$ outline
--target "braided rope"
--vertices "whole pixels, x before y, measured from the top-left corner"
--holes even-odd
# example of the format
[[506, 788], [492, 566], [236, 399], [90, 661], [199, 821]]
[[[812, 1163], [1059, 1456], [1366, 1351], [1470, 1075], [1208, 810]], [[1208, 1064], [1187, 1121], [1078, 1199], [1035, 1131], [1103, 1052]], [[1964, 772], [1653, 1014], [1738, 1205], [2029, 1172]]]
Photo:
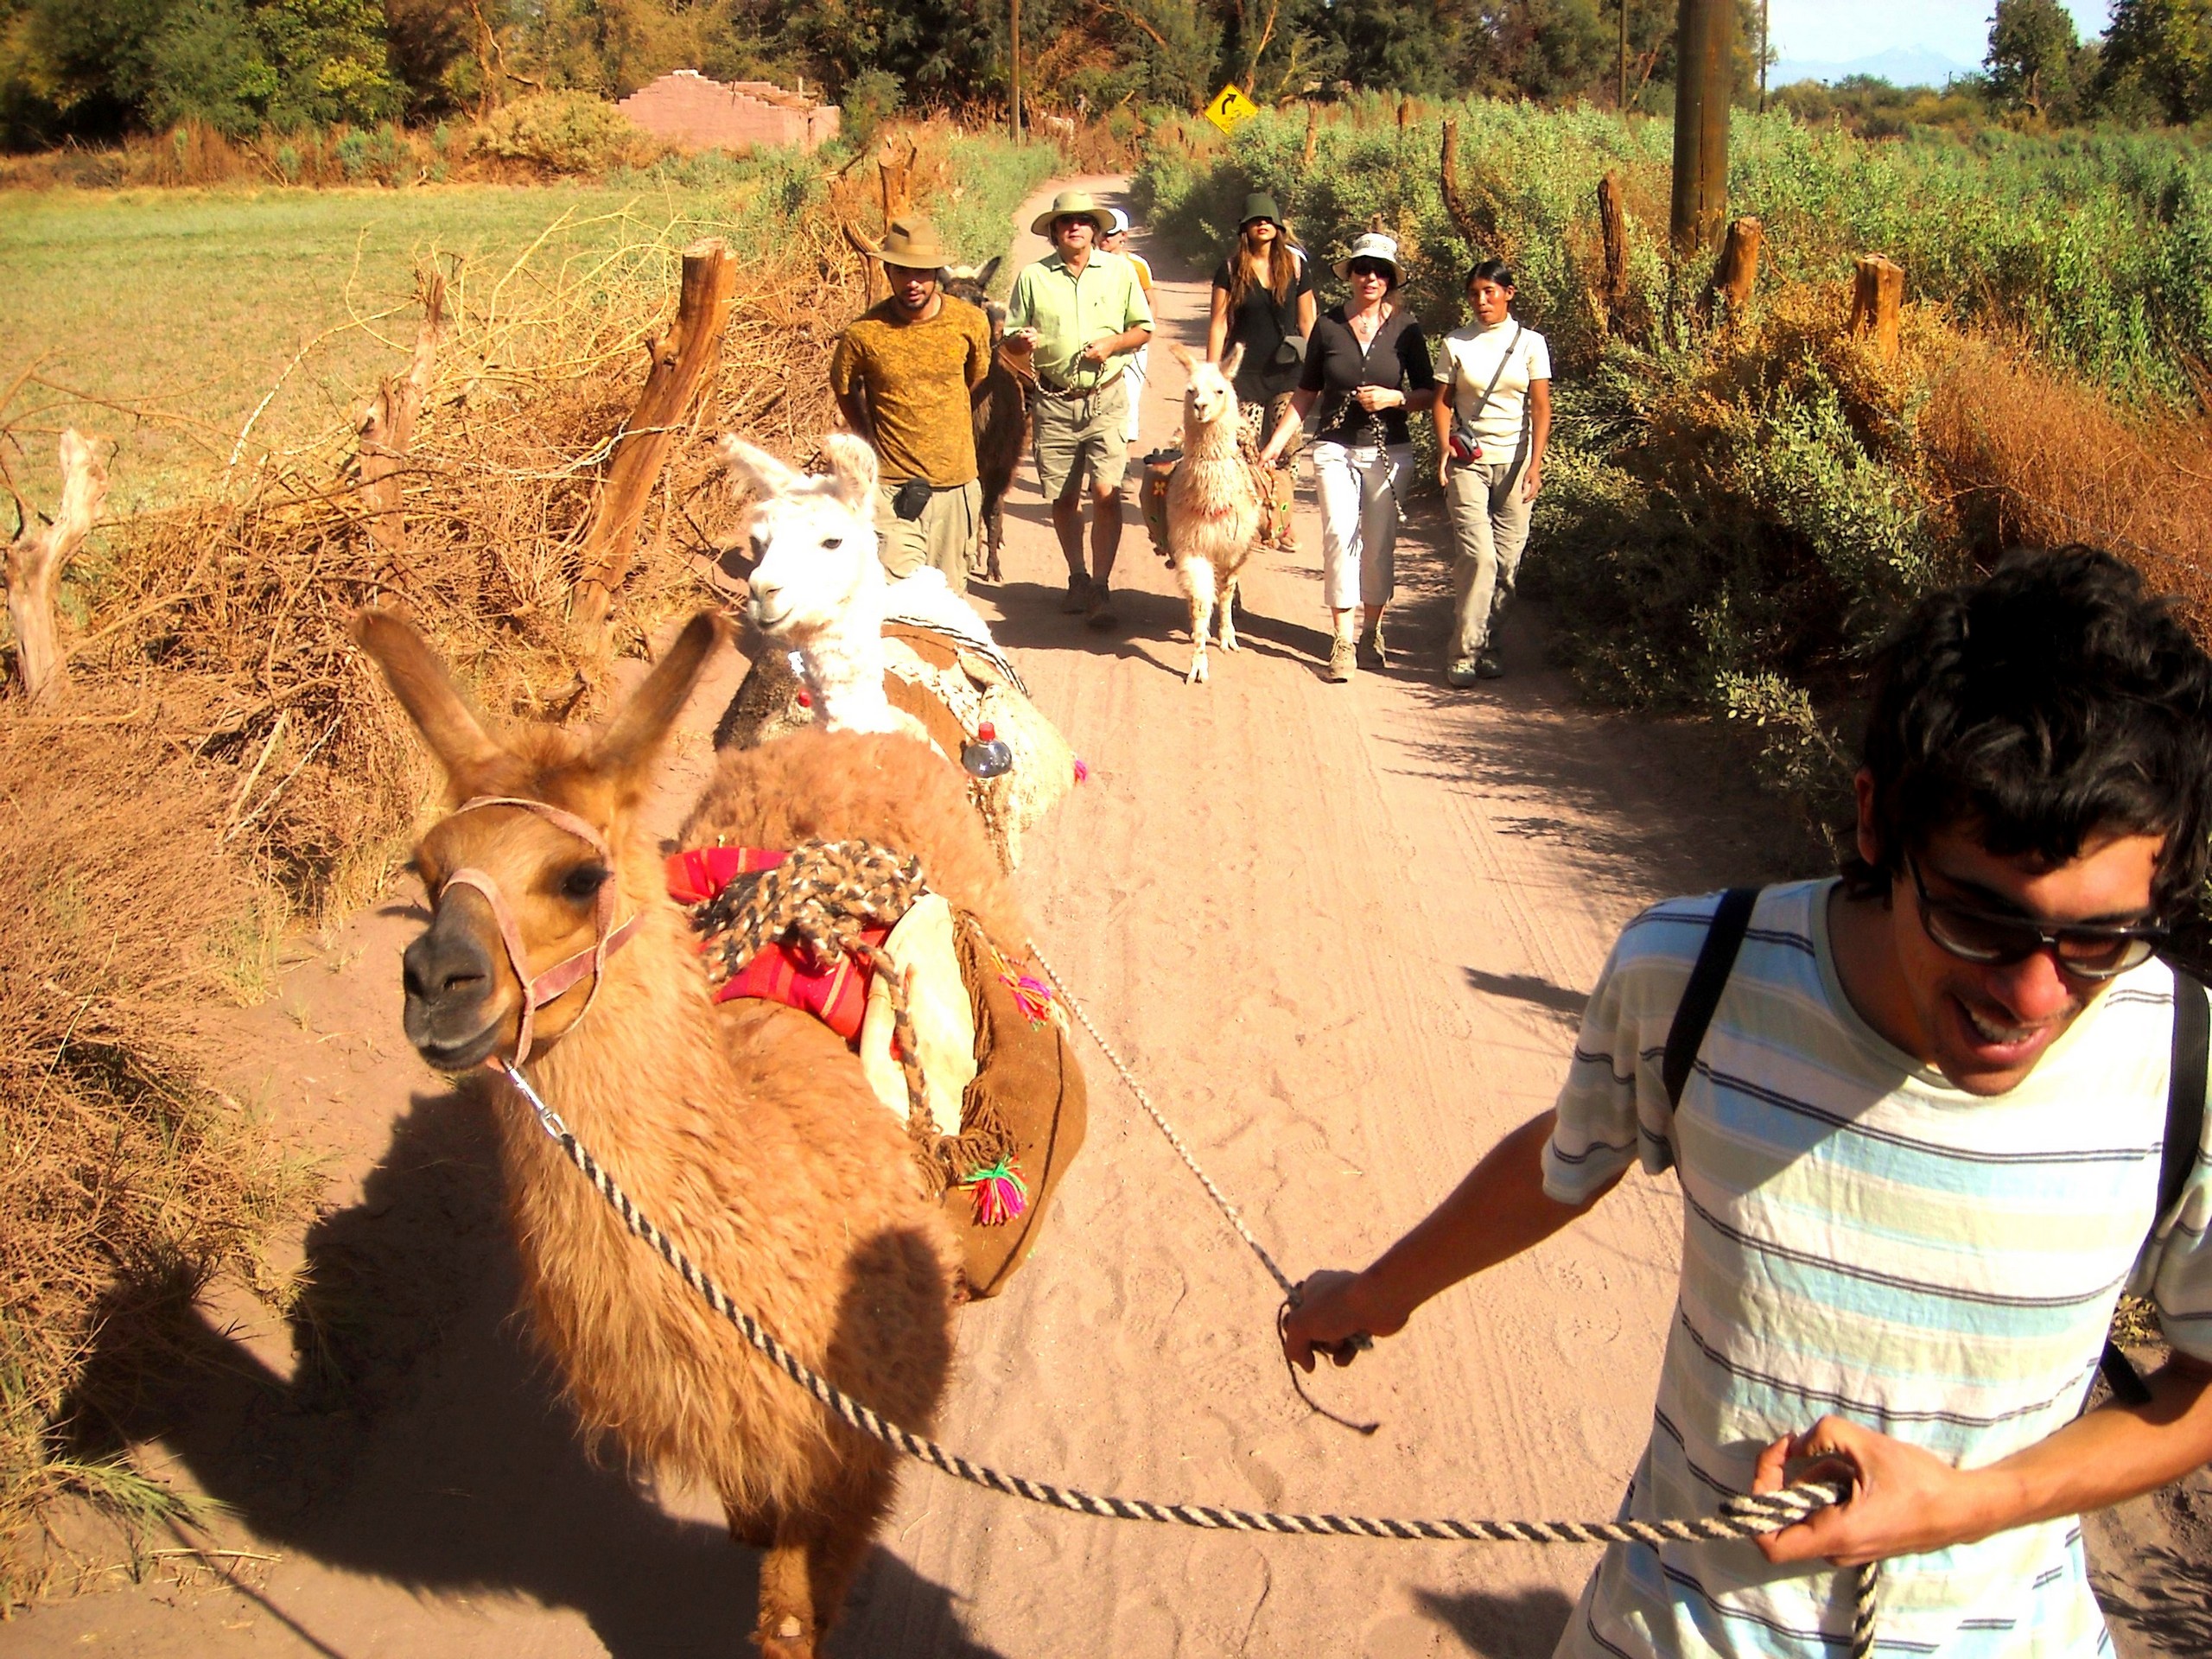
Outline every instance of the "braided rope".
[[[1317, 1513], [1259, 1511], [1096, 1494], [1009, 1473], [970, 1460], [881, 1416], [806, 1365], [741, 1307], [635, 1205], [515, 1066], [501, 1060], [500, 1070], [534, 1111], [543, 1129], [618, 1214], [629, 1231], [652, 1249], [714, 1312], [734, 1326], [747, 1342], [847, 1426], [940, 1471], [994, 1492], [1086, 1516], [1240, 1532], [1410, 1541], [1592, 1544], [1740, 1541], [1777, 1532], [1849, 1499], [1853, 1484], [1846, 1476], [1811, 1479], [1770, 1494], [1731, 1496], [1714, 1517], [1597, 1522], [1440, 1518], [1402, 1519]], [[1871, 1659], [1878, 1569], [1872, 1565], [1858, 1569], [1851, 1659]]]

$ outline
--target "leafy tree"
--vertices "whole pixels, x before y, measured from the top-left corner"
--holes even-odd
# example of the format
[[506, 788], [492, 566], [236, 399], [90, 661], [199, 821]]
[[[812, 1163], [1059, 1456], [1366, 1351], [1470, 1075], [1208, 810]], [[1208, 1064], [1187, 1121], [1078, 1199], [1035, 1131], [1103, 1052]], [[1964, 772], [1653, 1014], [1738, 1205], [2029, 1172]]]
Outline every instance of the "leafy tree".
[[278, 74], [264, 53], [263, 40], [240, 0], [188, 0], [170, 11], [151, 39], [143, 108], [146, 120], [156, 127], [166, 127], [190, 118], [203, 121], [232, 137], [246, 136], [260, 129], [279, 86]]
[[1997, 0], [1985, 63], [1991, 91], [2005, 107], [2025, 111], [2037, 117], [2069, 118], [2075, 109], [2075, 65], [2081, 48], [2073, 18], [2058, 0]]
[[2212, 0], [2115, 0], [2102, 50], [2097, 88], [2100, 103], [2112, 108], [2138, 88], [2169, 122], [2187, 123], [2212, 111]]

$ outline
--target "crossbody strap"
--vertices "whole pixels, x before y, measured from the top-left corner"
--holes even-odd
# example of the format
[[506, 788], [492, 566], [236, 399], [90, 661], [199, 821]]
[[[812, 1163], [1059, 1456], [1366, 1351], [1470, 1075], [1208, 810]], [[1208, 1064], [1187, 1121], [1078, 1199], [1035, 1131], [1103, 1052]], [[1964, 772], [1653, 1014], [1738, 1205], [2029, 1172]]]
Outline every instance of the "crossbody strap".
[[[2202, 982], [2177, 969], [2169, 1092], [2161, 1157], [2159, 1190], [2152, 1230], [2179, 1201], [2195, 1166], [2202, 1139], [2209, 1064], [2212, 1064], [2212, 1002]], [[2147, 1404], [2152, 1396], [2146, 1383], [2117, 1344], [2107, 1339], [2099, 1365], [2116, 1400], [2132, 1405]]]
[[1723, 893], [1670, 1027], [1662, 1058], [1662, 1079], [1669, 1104], [1677, 1106], [1746, 933], [1759, 888], [1734, 888]]
[[[1459, 422], [1463, 422], [1465, 433], [1471, 435], [1474, 422], [1478, 418], [1492, 397], [1516, 352], [1525, 330], [1524, 326], [1516, 321], [1514, 335], [1508, 344], [1480, 399], [1471, 410], [1454, 413]], [[1732, 945], [1728, 954], [1732, 960], [1734, 949]], [[1524, 405], [1524, 426], [1527, 419], [1527, 411]]]

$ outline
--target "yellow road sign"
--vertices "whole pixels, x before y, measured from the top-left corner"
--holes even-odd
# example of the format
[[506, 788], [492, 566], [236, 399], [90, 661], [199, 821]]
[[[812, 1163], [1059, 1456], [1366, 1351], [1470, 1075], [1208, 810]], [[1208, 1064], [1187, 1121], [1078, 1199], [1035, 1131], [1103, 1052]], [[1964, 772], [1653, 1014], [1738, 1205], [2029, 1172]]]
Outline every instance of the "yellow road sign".
[[1256, 115], [1259, 110], [1234, 83], [1224, 86], [1203, 111], [1205, 117], [1225, 134], [1231, 133], [1237, 125]]

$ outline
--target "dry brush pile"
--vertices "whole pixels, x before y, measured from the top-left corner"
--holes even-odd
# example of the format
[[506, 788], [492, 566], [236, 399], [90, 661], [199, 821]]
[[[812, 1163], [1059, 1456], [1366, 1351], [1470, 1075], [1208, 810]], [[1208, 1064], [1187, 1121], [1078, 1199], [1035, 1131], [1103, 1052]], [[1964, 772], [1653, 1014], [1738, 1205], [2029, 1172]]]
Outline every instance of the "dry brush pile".
[[[213, 1013], [253, 991], [287, 915], [330, 920], [381, 890], [431, 780], [346, 630], [363, 604], [403, 604], [493, 714], [559, 717], [589, 713], [612, 655], [642, 653], [662, 620], [709, 597], [696, 574], [736, 521], [700, 435], [734, 429], [782, 454], [806, 457], [830, 421], [825, 366], [838, 328], [864, 304], [865, 274], [840, 232], [839, 217], [873, 231], [873, 176], [825, 179], [738, 247], [717, 365], [677, 420], [633, 528], [605, 630], [574, 626], [570, 604], [613, 454], [638, 402], [648, 344], [668, 334], [686, 233], [652, 233], [555, 268], [425, 272], [425, 296], [442, 289], [440, 325], [423, 321], [413, 374], [376, 397], [380, 428], [257, 456], [249, 442], [200, 498], [104, 526], [79, 557], [81, 625], [64, 631], [60, 689], [37, 701], [0, 699], [0, 1608], [26, 1587], [39, 1502], [59, 1489], [111, 1494], [126, 1473], [69, 1459], [71, 1424], [99, 1407], [71, 1393], [100, 1328], [149, 1298], [189, 1293], [218, 1270], [265, 1281], [260, 1242], [300, 1205], [308, 1184], [261, 1120], [215, 1088], [228, 1062]], [[924, 131], [912, 170], [917, 192], [964, 193], [941, 136]], [[1026, 174], [978, 194], [1019, 195]]]

